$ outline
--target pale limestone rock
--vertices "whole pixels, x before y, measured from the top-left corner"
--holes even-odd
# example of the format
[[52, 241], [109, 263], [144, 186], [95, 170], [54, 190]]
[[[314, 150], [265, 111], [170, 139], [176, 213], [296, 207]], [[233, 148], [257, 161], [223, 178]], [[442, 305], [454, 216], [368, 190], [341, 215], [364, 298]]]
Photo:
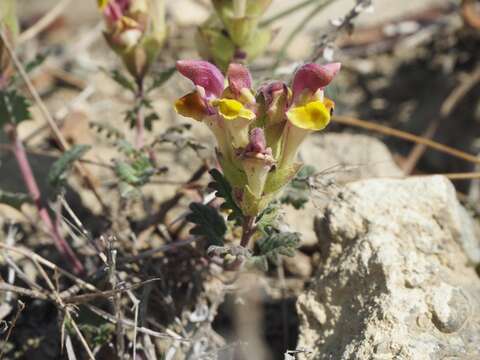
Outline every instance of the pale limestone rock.
[[334, 133], [325, 133], [325, 134], [309, 137], [302, 147], [300, 157], [305, 164], [314, 166], [318, 171], [323, 173], [318, 189], [312, 192], [312, 200], [306, 205], [305, 209], [296, 210], [291, 207], [285, 207], [285, 221], [296, 231], [302, 233], [302, 246], [313, 246], [317, 244], [317, 239], [313, 230], [313, 222], [314, 214], [320, 212], [332, 195], [340, 189], [343, 183], [356, 180], [375, 177], [400, 177], [404, 175], [396, 165], [387, 147], [379, 140], [373, 137], [362, 135]]
[[453, 186], [445, 177], [431, 176], [403, 180], [377, 179], [360, 181], [349, 184], [334, 198], [316, 220], [316, 229], [325, 260], [310, 288], [299, 297], [297, 307], [301, 324], [298, 346], [314, 350], [313, 359], [480, 359], [480, 281], [465, 251], [464, 239], [469, 236], [465, 225], [465, 213], [457, 200]]

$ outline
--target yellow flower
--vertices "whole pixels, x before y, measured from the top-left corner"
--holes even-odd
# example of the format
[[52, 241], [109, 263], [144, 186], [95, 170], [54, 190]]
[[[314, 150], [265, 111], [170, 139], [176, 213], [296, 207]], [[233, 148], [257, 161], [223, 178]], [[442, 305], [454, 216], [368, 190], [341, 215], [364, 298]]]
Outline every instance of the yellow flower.
[[324, 98], [322, 93], [322, 98], [308, 102], [302, 105], [291, 108], [287, 113], [288, 123], [285, 127], [283, 136], [284, 142], [282, 157], [279, 167], [287, 167], [292, 165], [296, 159], [299, 148], [301, 144], [309, 133], [313, 131], [318, 131], [323, 129], [329, 124], [334, 106], [334, 102], [328, 98]]
[[250, 123], [256, 116], [254, 112], [247, 108], [240, 102], [236, 100], [223, 98], [222, 99], [215, 100], [211, 103], [218, 108], [219, 113], [225, 121], [226, 127], [233, 141], [233, 146], [236, 148], [243, 148], [249, 143], [249, 127]]
[[235, 120], [241, 118], [248, 120], [253, 120], [255, 117], [255, 113], [248, 109], [240, 102], [236, 100], [232, 99], [221, 99], [214, 101], [213, 105], [217, 107], [221, 115], [227, 120]]
[[331, 111], [333, 108], [333, 101], [326, 99], [323, 101], [317, 100], [308, 103], [304, 105], [292, 108], [287, 112], [287, 116], [290, 122], [295, 126], [302, 129], [317, 131], [324, 129], [329, 124], [331, 117]]

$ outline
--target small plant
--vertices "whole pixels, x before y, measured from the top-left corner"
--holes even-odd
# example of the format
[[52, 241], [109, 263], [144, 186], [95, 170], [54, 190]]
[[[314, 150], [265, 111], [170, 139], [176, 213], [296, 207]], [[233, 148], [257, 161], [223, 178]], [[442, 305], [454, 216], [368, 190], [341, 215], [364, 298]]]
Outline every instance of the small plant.
[[[289, 253], [284, 249], [295, 242], [290, 241], [284, 242], [277, 236], [271, 240], [275, 229], [272, 225], [275, 218], [275, 211], [270, 208], [288, 183], [296, 176], [303, 164], [296, 162], [298, 151], [302, 143], [311, 132], [322, 130], [329, 124], [335, 103], [324, 95], [324, 90], [340, 69], [340, 63], [333, 63], [325, 65], [307, 64], [299, 68], [294, 76], [291, 87], [276, 81], [260, 86], [255, 92], [250, 72], [241, 64], [230, 64], [226, 74], [226, 81], [220, 70], [211, 63], [204, 61], [178, 61], [177, 70], [195, 84], [194, 91], [177, 100], [175, 106], [178, 113], [204, 123], [209, 127], [217, 141], [217, 158], [224, 174], [213, 172], [215, 188], [218, 196], [224, 198], [232, 219], [242, 224], [243, 233], [240, 245], [245, 248], [261, 224], [265, 236], [271, 239], [263, 241], [271, 259], [271, 245], [280, 244], [283, 253]], [[297, 206], [301, 206], [303, 199], [298, 200]]]
[[112, 78], [125, 88], [133, 93], [135, 100], [134, 106], [126, 115], [126, 119], [136, 130], [135, 147], [141, 150], [145, 145], [145, 128], [150, 129], [152, 121], [159, 118], [153, 110], [147, 94], [164, 83], [173, 72], [169, 71], [159, 74], [152, 74], [151, 84], [147, 86], [146, 79], [162, 47], [166, 37], [165, 12], [165, 5], [163, 0], [98, 0], [98, 7], [102, 11], [106, 26], [104, 37], [109, 45], [121, 59], [132, 78], [133, 83], [129, 78], [118, 71], [112, 72]]

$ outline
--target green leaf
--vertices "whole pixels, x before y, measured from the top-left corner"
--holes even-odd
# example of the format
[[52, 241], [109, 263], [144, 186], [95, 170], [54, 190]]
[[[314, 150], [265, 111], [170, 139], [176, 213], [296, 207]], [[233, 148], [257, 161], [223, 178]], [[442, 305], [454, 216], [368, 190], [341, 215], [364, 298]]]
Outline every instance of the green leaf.
[[216, 169], [213, 169], [208, 172], [214, 180], [208, 184], [208, 187], [216, 192], [216, 197], [223, 198], [225, 202], [221, 205], [221, 209], [224, 210], [230, 211], [230, 214], [228, 216], [228, 220], [234, 220], [241, 223], [243, 219], [243, 214], [241, 210], [235, 201], [233, 197], [232, 188], [221, 172]]
[[151, 86], [147, 89], [147, 93], [161, 86], [170, 79], [172, 75], [176, 72], [176, 68], [174, 67], [170, 67], [163, 71], [153, 73], [152, 76], [153, 80]]
[[153, 122], [160, 119], [159, 115], [155, 112], [153, 112], [144, 117], [146, 118], [144, 120], [145, 127], [148, 131], [152, 131], [153, 127]]
[[274, 226], [278, 217], [279, 206], [278, 202], [274, 201], [267, 206], [256, 219], [256, 223], [257, 229], [263, 233], [263, 234], [267, 235], [268, 233]]
[[306, 165], [300, 170], [296, 176], [290, 183], [286, 188], [280, 200], [284, 204], [288, 204], [292, 205], [296, 209], [302, 209], [309, 200], [310, 195], [309, 191], [308, 178], [316, 173], [316, 169], [312, 166]]
[[120, 71], [115, 69], [116, 70], [112, 70], [109, 74], [113, 80], [126, 89], [131, 91], [132, 92], [136, 92], [136, 88], [135, 83], [128, 78], [121, 72]]
[[268, 269], [268, 262], [276, 264], [279, 256], [286, 256], [293, 257], [300, 243], [300, 238], [298, 233], [286, 232], [279, 232], [276, 229], [269, 234], [258, 240], [256, 244], [259, 254], [253, 257], [250, 262], [253, 266], [261, 265], [263, 269]]
[[56, 188], [64, 185], [66, 181], [68, 174], [74, 163], [76, 161], [82, 158], [87, 151], [92, 147], [88, 145], [75, 145], [69, 150], [64, 153], [58, 160], [54, 162], [48, 174], [48, 182]]
[[94, 121], [90, 121], [89, 124], [90, 128], [94, 129], [97, 133], [101, 134], [105, 134], [104, 135], [107, 139], [112, 138], [116, 140], [123, 139], [125, 138], [125, 135], [119, 130], [111, 125], [107, 123], [100, 122]]
[[0, 90], [0, 130], [4, 124], [8, 122], [14, 124], [18, 124], [22, 122], [31, 118], [29, 110], [30, 105], [28, 101], [24, 96], [20, 94], [15, 90]]
[[223, 246], [224, 242], [224, 238], [227, 228], [224, 218], [219, 214], [217, 210], [207, 205], [199, 203], [191, 203], [189, 207], [191, 211], [191, 213], [187, 215], [186, 219], [196, 225], [190, 230], [191, 234], [202, 236], [206, 238], [209, 246], [213, 245], [218, 246]]
[[28, 202], [31, 202], [32, 200], [30, 196], [26, 194], [22, 193], [16, 193], [5, 191], [4, 191], [0, 189], [0, 203], [2, 203], [20, 210], [21, 205]]
[[36, 69], [41, 65], [42, 65], [49, 55], [48, 52], [44, 52], [46, 53], [40, 53], [36, 55], [34, 59], [28, 62], [25, 66], [25, 70], [28, 74], [29, 73]]

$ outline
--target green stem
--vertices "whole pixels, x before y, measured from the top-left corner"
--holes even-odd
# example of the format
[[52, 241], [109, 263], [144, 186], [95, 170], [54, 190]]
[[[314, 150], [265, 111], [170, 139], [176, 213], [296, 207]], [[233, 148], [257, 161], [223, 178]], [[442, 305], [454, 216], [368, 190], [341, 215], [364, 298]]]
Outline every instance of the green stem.
[[278, 20], [284, 17], [291, 15], [295, 12], [304, 8], [320, 0], [306, 0], [302, 2], [292, 6], [260, 22], [259, 26], [261, 27], [265, 27]]

